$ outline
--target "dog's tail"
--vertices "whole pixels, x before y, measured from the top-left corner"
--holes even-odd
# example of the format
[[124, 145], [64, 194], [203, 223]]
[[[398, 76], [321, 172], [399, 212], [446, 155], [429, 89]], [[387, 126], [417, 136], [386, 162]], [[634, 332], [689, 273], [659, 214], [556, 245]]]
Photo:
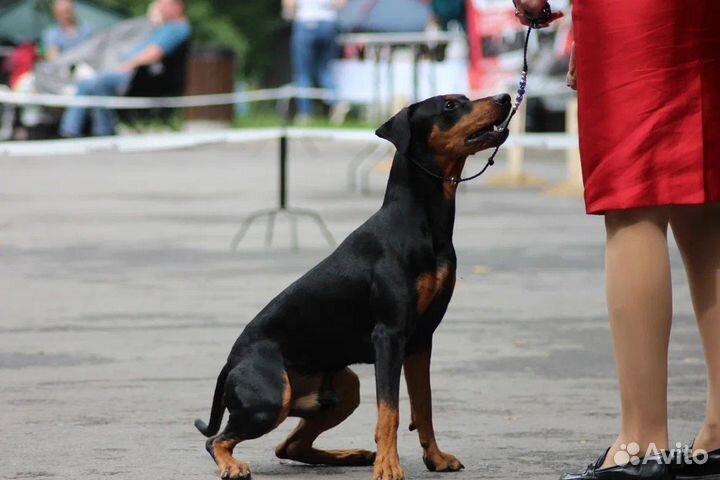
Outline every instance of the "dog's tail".
[[231, 369], [230, 365], [226, 363], [222, 369], [218, 377], [214, 394], [209, 423], [209, 425], [197, 418], [194, 423], [195, 427], [206, 437], [210, 437], [216, 434], [219, 430], [221, 425], [225, 407], [224, 405], [223, 398], [225, 382], [228, 374]]

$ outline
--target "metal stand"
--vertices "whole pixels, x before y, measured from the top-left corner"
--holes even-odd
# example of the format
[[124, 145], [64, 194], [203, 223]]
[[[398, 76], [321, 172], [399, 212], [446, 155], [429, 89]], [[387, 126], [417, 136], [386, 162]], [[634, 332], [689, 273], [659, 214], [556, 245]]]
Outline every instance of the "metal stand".
[[297, 217], [307, 217], [315, 221], [331, 248], [336, 245], [334, 238], [320, 215], [315, 210], [291, 208], [287, 207], [287, 163], [288, 141], [287, 135], [283, 132], [279, 140], [279, 184], [278, 188], [279, 198], [279, 204], [278, 208], [257, 211], [250, 214], [242, 223], [237, 233], [232, 240], [230, 246], [231, 250], [236, 250], [252, 223], [257, 219], [267, 217], [267, 223], [265, 239], [265, 246], [269, 248], [272, 244], [275, 222], [278, 215], [288, 216], [290, 220], [292, 245], [294, 252], [299, 249], [297, 222]]
[[13, 136], [13, 131], [16, 113], [17, 108], [13, 105], [0, 105], [0, 110], [2, 113], [0, 116], [0, 141], [10, 140]]
[[[384, 159], [390, 155], [390, 144], [372, 144], [365, 147], [352, 158], [347, 167], [347, 186], [350, 191], [356, 191], [358, 187], [358, 177], [360, 173], [364, 173], [361, 179], [361, 190], [364, 194], [369, 192], [369, 174], [373, 168]], [[361, 172], [364, 166], [365, 170]]]

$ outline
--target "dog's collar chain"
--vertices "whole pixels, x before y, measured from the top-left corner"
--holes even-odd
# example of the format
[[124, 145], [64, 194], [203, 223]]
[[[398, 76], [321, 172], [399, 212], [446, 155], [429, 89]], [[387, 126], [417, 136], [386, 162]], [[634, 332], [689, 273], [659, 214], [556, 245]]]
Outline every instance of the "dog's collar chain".
[[[528, 29], [525, 38], [523, 56], [523, 66], [514, 105], [505, 123], [505, 129], [507, 129], [510, 123], [522, 104], [525, 96], [528, 76], [528, 46], [532, 30], [541, 28], [543, 24], [536, 20]], [[484, 167], [477, 173], [468, 177], [446, 177], [433, 172], [422, 165], [411, 157], [407, 157], [422, 171], [432, 177], [456, 186], [461, 183], [472, 180], [484, 174], [487, 169], [495, 163], [495, 158], [500, 148], [499, 144], [488, 159]], [[550, 14], [549, 6], [547, 4], [543, 13], [543, 18], [549, 18]]]

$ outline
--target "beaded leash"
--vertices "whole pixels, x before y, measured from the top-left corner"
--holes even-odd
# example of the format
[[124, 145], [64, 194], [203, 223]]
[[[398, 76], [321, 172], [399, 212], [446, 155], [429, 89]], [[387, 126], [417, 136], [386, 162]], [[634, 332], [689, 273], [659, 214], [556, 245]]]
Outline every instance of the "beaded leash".
[[[533, 29], [538, 29], [547, 23], [552, 13], [550, 6], [546, 4], [540, 16], [536, 18], [525, 17], [531, 22], [525, 37], [523, 53], [523, 66], [514, 105], [508, 117], [501, 126], [503, 130], [507, 129], [511, 121], [519, 109], [524, 99], [526, 91], [529, 68], [528, 67], [528, 48], [530, 36]], [[495, 163], [495, 158], [501, 146], [499, 144], [488, 159], [485, 166], [477, 173], [471, 176], [458, 178], [454, 177], [447, 178], [437, 174], [429, 170], [419, 163], [413, 160], [414, 164], [427, 174], [442, 181], [450, 183], [454, 185], [474, 179], [484, 174], [487, 169]]]

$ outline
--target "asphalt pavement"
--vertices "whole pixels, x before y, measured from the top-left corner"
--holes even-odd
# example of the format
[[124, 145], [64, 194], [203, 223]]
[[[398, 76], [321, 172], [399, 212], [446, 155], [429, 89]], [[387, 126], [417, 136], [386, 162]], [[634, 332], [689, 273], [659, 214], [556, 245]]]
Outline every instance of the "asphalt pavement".
[[[298, 220], [300, 251], [292, 252], [289, 220], [279, 216], [271, 249], [263, 247], [266, 230], [262, 220], [253, 226], [237, 252], [227, 248], [243, 218], [252, 211], [276, 205], [276, 143], [258, 142], [253, 144], [205, 146], [173, 152], [0, 159], [0, 478], [215, 479], [214, 463], [204, 450], [204, 439], [191, 424], [195, 418], [208, 418], [216, 376], [229, 349], [245, 324], [278, 292], [330, 252], [320, 231], [309, 219]], [[619, 424], [618, 399], [604, 296], [602, 219], [585, 215], [581, 200], [549, 198], [536, 189], [495, 190], [483, 186], [483, 180], [463, 188], [458, 196], [455, 243], [460, 261], [454, 298], [435, 338], [432, 371], [436, 430], [441, 448], [458, 456], [467, 469], [451, 474], [427, 472], [422, 462], [416, 434], [408, 431], [408, 397], [402, 386], [399, 450], [408, 479], [554, 479], [566, 469], [584, 467], [612, 442]], [[370, 173], [371, 195], [348, 191], [345, 168], [364, 145], [297, 141], [290, 143], [290, 204], [319, 211], [337, 240], [343, 238], [380, 206], [386, 175], [382, 169]], [[673, 441], [690, 441], [703, 416], [705, 379], [701, 351], [681, 263], [673, 247], [675, 318], [671, 350], [670, 412]], [[236, 447], [236, 457], [251, 464], [254, 479], [370, 479], [371, 468], [310, 467], [276, 459], [273, 450], [298, 420], [290, 419], [272, 433]], [[346, 422], [320, 437], [317, 445], [328, 448], [373, 448], [375, 409], [372, 367], [359, 365], [362, 405]], [[529, 164], [531, 171], [555, 182], [563, 177], [563, 157], [535, 151]], [[480, 158], [468, 161], [468, 172], [483, 165]], [[501, 159], [488, 175], [499, 174], [505, 162]]]

